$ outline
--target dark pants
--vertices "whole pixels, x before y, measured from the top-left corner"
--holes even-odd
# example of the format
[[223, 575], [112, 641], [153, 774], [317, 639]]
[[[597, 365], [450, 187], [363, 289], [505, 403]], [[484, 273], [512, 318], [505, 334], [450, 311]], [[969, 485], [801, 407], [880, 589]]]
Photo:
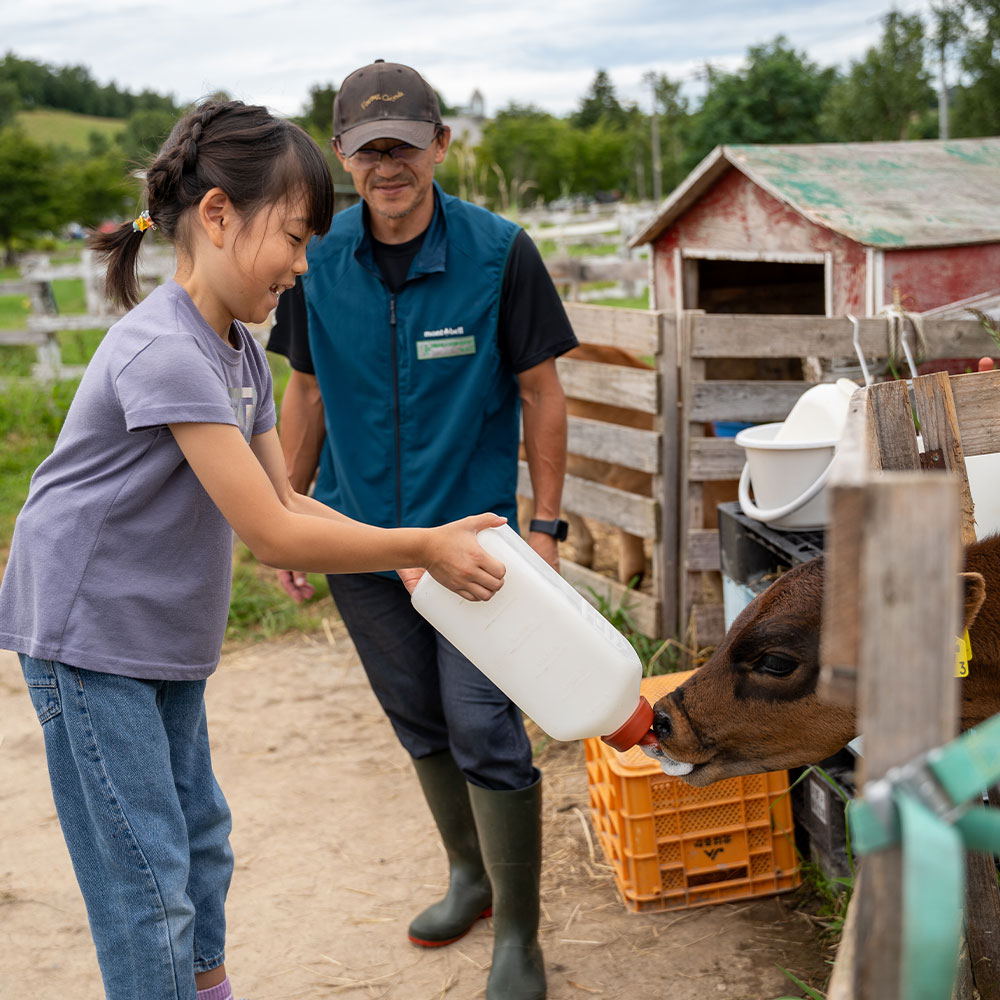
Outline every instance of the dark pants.
[[373, 689], [404, 748], [417, 759], [448, 749], [469, 782], [493, 790], [516, 790], [530, 786], [536, 779], [521, 712], [506, 696], [413, 608], [408, 593], [399, 578], [374, 574], [328, 576], [331, 593], [358, 652]]

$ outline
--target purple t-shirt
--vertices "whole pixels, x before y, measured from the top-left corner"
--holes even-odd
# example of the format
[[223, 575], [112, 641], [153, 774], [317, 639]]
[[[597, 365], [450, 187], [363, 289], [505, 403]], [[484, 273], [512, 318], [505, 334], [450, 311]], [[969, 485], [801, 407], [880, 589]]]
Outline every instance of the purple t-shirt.
[[180, 285], [168, 281], [110, 329], [88, 365], [52, 453], [35, 471], [27, 500], [17, 520], [0, 596], [0, 646], [38, 658], [61, 661], [81, 668], [151, 679], [195, 680], [209, 676], [217, 666], [227, 618], [231, 583], [233, 532], [187, 464], [167, 425], [183, 421], [238, 425], [246, 440], [275, 426], [271, 377], [264, 352], [241, 323], [233, 324], [241, 347], [226, 343], [210, 328]]

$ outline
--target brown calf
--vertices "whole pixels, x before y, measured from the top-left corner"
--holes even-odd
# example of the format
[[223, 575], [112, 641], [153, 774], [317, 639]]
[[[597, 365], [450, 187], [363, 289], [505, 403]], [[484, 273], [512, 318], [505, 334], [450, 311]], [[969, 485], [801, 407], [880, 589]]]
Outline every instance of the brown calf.
[[[817, 763], [843, 747], [856, 735], [854, 709], [824, 704], [817, 697], [823, 580], [823, 558], [796, 567], [780, 577], [742, 611], [711, 658], [683, 684], [656, 703], [653, 729], [665, 758], [664, 770], [700, 787], [729, 777]], [[1000, 536], [992, 536], [967, 548], [963, 585], [964, 593], [963, 622], [969, 630], [973, 656], [968, 677], [962, 681], [961, 727], [966, 730], [1000, 711]]]

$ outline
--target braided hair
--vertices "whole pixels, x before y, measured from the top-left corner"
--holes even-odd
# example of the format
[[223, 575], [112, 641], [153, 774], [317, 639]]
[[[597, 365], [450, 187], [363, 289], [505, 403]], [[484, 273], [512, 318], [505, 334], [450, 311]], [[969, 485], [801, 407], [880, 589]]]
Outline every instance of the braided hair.
[[[180, 119], [145, 173], [145, 199], [151, 223], [171, 242], [184, 247], [185, 233], [182, 223], [188, 211], [199, 204], [204, 194], [214, 187], [222, 188], [241, 217], [248, 218], [260, 209], [277, 202], [291, 192], [303, 191], [308, 204], [308, 228], [318, 236], [327, 233], [333, 213], [333, 188], [328, 166], [318, 146], [301, 127], [271, 114], [266, 108], [237, 101], [208, 100]], [[137, 262], [144, 230], [127, 221], [111, 232], [94, 234], [87, 243], [107, 262], [105, 289], [110, 300], [127, 309], [135, 305], [140, 299]]]

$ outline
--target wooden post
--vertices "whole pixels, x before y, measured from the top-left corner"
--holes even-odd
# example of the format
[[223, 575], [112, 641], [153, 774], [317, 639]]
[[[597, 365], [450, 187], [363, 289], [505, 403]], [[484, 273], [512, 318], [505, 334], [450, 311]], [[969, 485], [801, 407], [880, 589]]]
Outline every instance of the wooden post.
[[[858, 712], [865, 743], [861, 767], [864, 782], [880, 778], [888, 769], [952, 738], [957, 731], [957, 682], [953, 676], [954, 640], [959, 618], [958, 578], [963, 554], [958, 533], [959, 490], [957, 478], [898, 472], [868, 484], [836, 486], [831, 497], [836, 534], [828, 548], [827, 574], [855, 580], [859, 644]], [[863, 859], [863, 879], [858, 886], [853, 989], [855, 1000], [887, 1000], [900, 998], [901, 896], [901, 851], [897, 846]]]
[[[30, 283], [29, 297], [31, 305], [31, 313], [35, 316], [55, 316], [58, 312], [50, 281], [40, 276], [36, 276], [34, 272], [43, 272], [49, 268], [48, 258], [44, 258], [32, 263], [31, 267], [24, 270], [23, 278]], [[61, 367], [61, 355], [57, 332], [49, 331], [37, 347], [37, 362], [33, 370], [34, 377], [41, 380], [58, 378]]]
[[679, 480], [679, 443], [685, 439], [679, 397], [678, 341], [679, 325], [674, 318], [660, 312], [658, 322], [660, 346], [657, 362], [660, 385], [659, 431], [661, 452], [660, 474], [658, 478], [660, 533], [654, 568], [657, 579], [657, 590], [661, 598], [661, 632], [666, 637], [680, 635], [678, 579], [679, 513], [680, 503]]

